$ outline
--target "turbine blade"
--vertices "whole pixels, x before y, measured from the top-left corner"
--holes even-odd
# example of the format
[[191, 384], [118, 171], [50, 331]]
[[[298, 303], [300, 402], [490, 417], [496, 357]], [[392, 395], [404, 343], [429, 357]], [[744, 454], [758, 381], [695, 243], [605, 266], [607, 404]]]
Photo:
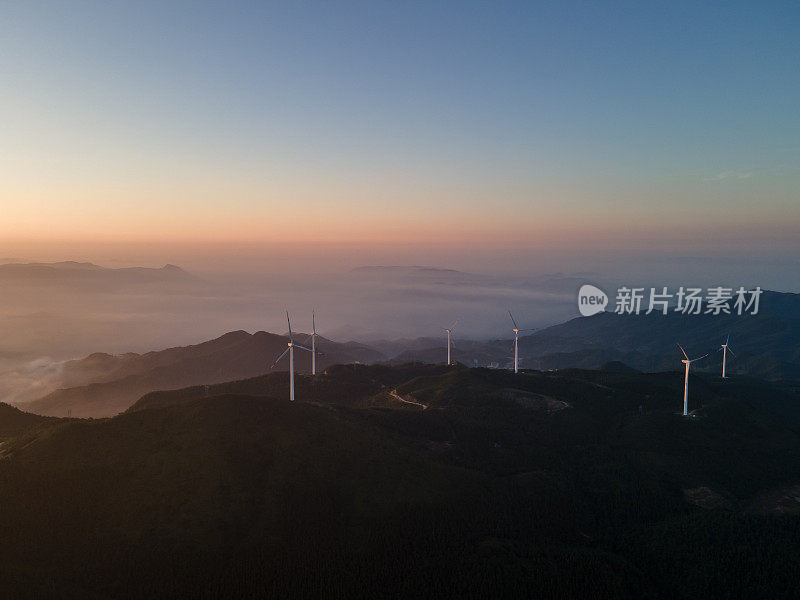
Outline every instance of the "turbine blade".
[[315, 323], [315, 313], [313, 309], [312, 312], [312, 330], [313, 334], [316, 334]]
[[519, 329], [519, 328], [510, 310], [508, 312], [513, 324], [515, 329]]
[[288, 310], [286, 311], [288, 327], [290, 340], [291, 341], [293, 342], [293, 338], [289, 316]]
[[676, 343], [679, 347], [687, 360], [689, 360], [689, 358], [682, 346], [678, 343], [676, 341]]
[[297, 348], [311, 352], [312, 350], [306, 347], [296, 344], [294, 344], [294, 347]]
[[709, 355], [707, 354], [704, 355], [695, 359], [690, 360], [691, 363], [701, 360], [704, 358], [705, 358]]
[[728, 352], [735, 356], [735, 354], [733, 350], [729, 347], [727, 348], [727, 352]]
[[279, 357], [275, 359], [273, 363], [270, 367], [270, 369], [273, 369], [280, 360], [289, 352], [289, 348], [287, 346], [287, 348]]
[[730, 338], [730, 332], [727, 336], [726, 342], [726, 346], [729, 342]]

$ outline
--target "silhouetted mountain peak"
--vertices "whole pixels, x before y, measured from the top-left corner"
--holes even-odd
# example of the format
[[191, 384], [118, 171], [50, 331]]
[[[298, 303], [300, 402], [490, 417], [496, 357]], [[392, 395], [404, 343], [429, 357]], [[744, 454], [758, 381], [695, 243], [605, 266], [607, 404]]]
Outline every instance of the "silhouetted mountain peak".
[[[212, 341], [220, 340], [220, 341], [224, 340], [228, 341], [237, 340], [243, 340], [251, 337], [251, 334], [243, 330], [237, 330], [228, 332]], [[258, 335], [258, 333], [263, 333], [262, 331], [252, 335]]]
[[25, 412], [17, 408], [0, 401], [0, 443], [5, 438], [17, 435], [26, 429], [41, 422], [48, 420], [50, 418]]
[[350, 271], [354, 273], [407, 273], [411, 274], [415, 273], [426, 274], [458, 274], [463, 272], [453, 269], [441, 268], [428, 266], [412, 265], [407, 266], [401, 265], [373, 265], [369, 266], [356, 267]]
[[[181, 388], [186, 386], [211, 384], [261, 375], [270, 371], [270, 365], [286, 348], [287, 336], [261, 331], [251, 334], [243, 330], [235, 330], [203, 343], [137, 354], [115, 356], [99, 353], [66, 364], [69, 384], [27, 404], [26, 408], [42, 414], [61, 416], [69, 414], [82, 417], [100, 417], [111, 416], [123, 411], [144, 394], [151, 391]], [[320, 370], [333, 363], [374, 362], [385, 358], [380, 352], [361, 344], [340, 344], [320, 337], [317, 341], [317, 366]], [[310, 352], [295, 353], [295, 370], [308, 372], [311, 368]], [[288, 359], [274, 366], [275, 372], [288, 369]], [[295, 339], [301, 344], [305, 342], [304, 333], [296, 332]]]
[[173, 264], [168, 263], [161, 268], [161, 270], [165, 271], [169, 271], [179, 273], [186, 273], [186, 271], [180, 267]]

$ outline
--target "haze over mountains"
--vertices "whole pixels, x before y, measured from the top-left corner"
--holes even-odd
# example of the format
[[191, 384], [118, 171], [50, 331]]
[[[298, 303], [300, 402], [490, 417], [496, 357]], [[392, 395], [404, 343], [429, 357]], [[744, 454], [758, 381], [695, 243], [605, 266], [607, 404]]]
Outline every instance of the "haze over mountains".
[[305, 317], [315, 305], [324, 310], [323, 333], [333, 336], [342, 328], [372, 329], [385, 338], [424, 334], [433, 323], [448, 319], [452, 312], [462, 313], [472, 335], [486, 336], [492, 331], [493, 305], [517, 306], [521, 301], [535, 310], [535, 324], [555, 323], [575, 313], [568, 301], [581, 280], [563, 275], [532, 277], [509, 276], [497, 277], [429, 267], [368, 267], [345, 271], [278, 273], [269, 271], [191, 273], [171, 264], [160, 268], [108, 268], [85, 262], [68, 261], [55, 263], [16, 263], [0, 265], [0, 318], [6, 333], [0, 352], [61, 360], [96, 351], [106, 339], [106, 352], [146, 351], [156, 347], [192, 343], [234, 330], [280, 330], [285, 309]]
[[[679, 368], [680, 354], [675, 342], [680, 342], [689, 352], [698, 355], [711, 353], [709, 357], [693, 367], [703, 371], [720, 372], [722, 357], [717, 351], [729, 333], [736, 355], [729, 356], [728, 371], [772, 379], [800, 379], [800, 348], [796, 342], [800, 337], [800, 294], [765, 291], [762, 295], [758, 314], [683, 315], [672, 311], [665, 315], [658, 313], [621, 315], [606, 311], [590, 317], [581, 317], [520, 337], [520, 366], [533, 369], [596, 368], [609, 361], [619, 360], [637, 369], [650, 372]], [[453, 350], [455, 359], [467, 364], [486, 364], [489, 359], [506, 368], [513, 359], [513, 342], [504, 340], [490, 342], [463, 342]], [[425, 348], [420, 344], [394, 358], [398, 362], [413, 359], [427, 361], [441, 360], [445, 346], [440, 340], [434, 347]], [[434, 339], [427, 343], [434, 346]]]
[[[765, 292], [758, 315], [620, 315], [609, 313], [577, 318], [520, 338], [520, 367], [532, 369], [597, 368], [616, 360], [627, 368], [646, 372], [675, 371], [681, 367], [677, 340], [694, 354], [711, 353], [709, 357], [695, 366], [695, 370], [718, 374], [721, 370], [721, 354], [715, 351], [730, 332], [735, 355], [729, 356], [728, 373], [777, 380], [800, 380], [800, 351], [795, 343], [800, 335], [800, 295]], [[211, 384], [257, 376], [268, 372], [274, 359], [285, 349], [288, 337], [262, 332], [234, 331], [207, 342], [142, 354], [130, 353], [119, 355], [95, 353], [83, 359], [64, 362], [56, 375], [31, 391], [27, 401], [16, 400], [17, 404], [32, 412], [51, 416], [106, 417], [121, 413], [141, 396], [152, 391]], [[446, 356], [444, 336], [401, 340], [375, 340], [367, 344], [353, 341], [343, 343], [319, 338], [318, 368], [339, 363], [401, 363], [412, 362], [443, 363]], [[478, 341], [457, 339], [452, 358], [467, 366], [513, 367], [513, 340]], [[296, 353], [296, 370], [310, 372], [310, 356], [305, 352]], [[303, 344], [305, 334], [297, 333], [296, 340]], [[274, 369], [285, 370], [288, 366], [281, 362]], [[33, 396], [47, 384], [52, 388]]]
[[[512, 275], [488, 275], [424, 266], [365, 266], [341, 273], [298, 277], [203, 274], [197, 276], [171, 264], [160, 268], [108, 268], [85, 262], [57, 262], [0, 264], [0, 319], [4, 333], [0, 346], [0, 400], [20, 404], [37, 401], [29, 408], [56, 415], [104, 416], [118, 413], [146, 391], [259, 375], [270, 365], [281, 343], [276, 340], [240, 357], [204, 354], [204, 340], [218, 340], [223, 332], [262, 331], [271, 323], [277, 333], [285, 331], [284, 310], [290, 307], [297, 330], [309, 327], [311, 309], [317, 308], [319, 330], [334, 342], [328, 362], [417, 361], [442, 362], [446, 355], [442, 329], [460, 318], [454, 333], [454, 359], [471, 366], [509, 366], [513, 352], [507, 308], [513, 309], [521, 326], [540, 328], [519, 340], [522, 368], [548, 369], [570, 367], [595, 368], [615, 359], [645, 372], [675, 369], [677, 338], [692, 352], [714, 351], [730, 331], [735, 355], [728, 364], [733, 371], [775, 379], [800, 378], [800, 358], [794, 345], [800, 309], [796, 294], [766, 293], [762, 298], [760, 314], [754, 317], [655, 315], [619, 316], [605, 313], [589, 319], [569, 319], [576, 315], [575, 290], [592, 274]], [[157, 348], [198, 347], [199, 359], [177, 359], [177, 350], [161, 353], [164, 363], [148, 358]], [[696, 367], [714, 372], [721, 357], [714, 354]], [[371, 348], [352, 352], [358, 344]]]
[[176, 266], [168, 264], [160, 268], [107, 268], [87, 262], [64, 261], [53, 263], [13, 263], [0, 265], [0, 319], [4, 332], [0, 350], [8, 362], [15, 360], [19, 364], [33, 357], [59, 361], [102, 347], [123, 351], [139, 349], [146, 338], [151, 343], [166, 340], [175, 329], [168, 324], [170, 319], [179, 324], [178, 306], [190, 307], [194, 298], [201, 298], [208, 293], [208, 283]]
[[[62, 388], [24, 405], [27, 410], [45, 415], [83, 417], [108, 417], [122, 412], [141, 396], [151, 391], [177, 388], [197, 384], [211, 384], [261, 375], [270, 369], [272, 362], [286, 347], [289, 337], [261, 332], [252, 334], [242, 331], [235, 331], [201, 344], [141, 354], [130, 353], [121, 355], [96, 353], [80, 360], [66, 362], [61, 373]], [[317, 367], [321, 369], [332, 363], [375, 362], [384, 358], [380, 353], [355, 342], [340, 344], [318, 337]], [[295, 369], [311, 371], [311, 359], [308, 353], [297, 351], [295, 358]], [[277, 371], [289, 368], [284, 361], [274, 366]], [[301, 343], [305, 336], [298, 332], [295, 336]]]
[[536, 312], [537, 321], [555, 323], [573, 312], [564, 290], [573, 286], [569, 277], [495, 278], [444, 269], [409, 267], [388, 269], [374, 268], [352, 271], [331, 269], [325, 272], [278, 273], [267, 264], [265, 270], [191, 273], [171, 265], [158, 268], [107, 268], [80, 260], [51, 263], [13, 263], [0, 266], [0, 398], [16, 403], [35, 399], [56, 388], [75, 385], [63, 376], [64, 362], [98, 352], [111, 354], [144, 353], [157, 349], [197, 344], [235, 330], [285, 332], [285, 309], [291, 309], [296, 329], [309, 329], [312, 309], [318, 308], [318, 331], [336, 340], [418, 336], [437, 329], [457, 311], [474, 332], [486, 336], [502, 319], [495, 306], [515, 306], [522, 302]]

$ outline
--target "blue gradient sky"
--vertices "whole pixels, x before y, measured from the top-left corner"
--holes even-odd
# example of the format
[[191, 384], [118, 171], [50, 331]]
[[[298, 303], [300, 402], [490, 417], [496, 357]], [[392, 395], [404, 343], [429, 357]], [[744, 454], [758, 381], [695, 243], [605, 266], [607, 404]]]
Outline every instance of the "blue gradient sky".
[[795, 2], [611, 2], [339, 2], [333, 3], [97, 2], [43, 3], [28, 1], [0, 4], [0, 109], [4, 115], [0, 165], [3, 238], [45, 244], [54, 240], [205, 243], [210, 242], [425, 243], [435, 239], [454, 249], [478, 242], [556, 248], [565, 241], [620, 250], [655, 243], [684, 252], [707, 252], [710, 239], [735, 239], [740, 251], [768, 247], [777, 255], [797, 256], [800, 221], [800, 6]]

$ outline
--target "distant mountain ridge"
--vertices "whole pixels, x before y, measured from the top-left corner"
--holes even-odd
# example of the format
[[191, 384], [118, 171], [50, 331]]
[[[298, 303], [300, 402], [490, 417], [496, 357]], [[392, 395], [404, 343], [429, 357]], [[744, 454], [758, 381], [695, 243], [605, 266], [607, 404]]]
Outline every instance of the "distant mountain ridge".
[[453, 269], [414, 265], [407, 266], [399, 265], [368, 265], [351, 269], [351, 273], [396, 273], [419, 274], [461, 274], [466, 275], [466, 273]]
[[[116, 356], [102, 353], [95, 353], [83, 359], [67, 362], [64, 367], [64, 379], [71, 387], [57, 390], [39, 399], [22, 405], [26, 410], [45, 415], [84, 417], [103, 417], [112, 416], [125, 410], [142, 395], [155, 390], [172, 389], [201, 384], [209, 384], [246, 378], [267, 373], [275, 358], [286, 349], [287, 337], [261, 331], [251, 334], [241, 330], [227, 333], [215, 339], [198, 344], [139, 354], [131, 353]], [[317, 366], [321, 369], [333, 363], [374, 362], [384, 359], [383, 355], [365, 345], [354, 342], [341, 344], [319, 337], [317, 341], [318, 346]], [[295, 355], [295, 369], [299, 371], [311, 371], [310, 353], [298, 351]], [[273, 369], [279, 371], [288, 369], [288, 362], [284, 360]], [[296, 339], [302, 341], [304, 333], [297, 333]]]
[[[734, 355], [728, 355], [728, 371], [775, 380], [800, 378], [800, 294], [764, 291], [758, 314], [730, 315], [688, 315], [672, 312], [666, 315], [658, 314], [620, 315], [613, 312], [604, 312], [588, 317], [578, 317], [519, 338], [520, 367], [534, 369], [597, 368], [610, 361], [619, 361], [639, 371], [656, 372], [680, 368], [680, 352], [675, 342], [680, 342], [690, 353], [699, 355], [709, 352], [709, 357], [695, 366], [699, 371], [721, 371], [721, 354], [717, 351], [730, 332]], [[453, 359], [470, 366], [495, 364], [507, 368], [513, 366], [513, 339], [499, 339], [486, 342], [459, 339], [452, 351]], [[447, 354], [443, 337], [375, 343], [376, 348], [395, 350], [392, 362], [399, 363], [412, 360], [427, 362], [441, 362]]]
[[16, 285], [65, 286], [71, 287], [86, 286], [90, 289], [100, 286], [112, 286], [151, 283], [191, 282], [198, 279], [177, 265], [167, 264], [160, 268], [135, 267], [110, 268], [87, 262], [63, 261], [52, 263], [33, 262], [29, 263], [14, 263], [0, 264], [0, 281]]
[[609, 360], [620, 360], [639, 370], [658, 371], [674, 368], [681, 355], [675, 342], [680, 342], [690, 354], [699, 355], [709, 352], [709, 357], [696, 365], [699, 370], [717, 370], [721, 364], [720, 346], [730, 334], [735, 355], [728, 357], [728, 366], [732, 371], [770, 379], [800, 379], [800, 299], [800, 294], [764, 291], [757, 315], [713, 314], [688, 315], [672, 312], [667, 315], [657, 314], [621, 315], [607, 311], [590, 317], [580, 317], [519, 339], [525, 366], [538, 368], [544, 358], [563, 352], [565, 359], [575, 361], [580, 355], [591, 356], [599, 350], [609, 350], [604, 361], [598, 362], [600, 355], [571, 366], [593, 368]]
[[106, 267], [89, 262], [68, 261], [50, 262], [16, 262], [0, 264], [0, 271], [9, 272], [41, 270], [92, 271], [117, 272], [143, 272], [164, 271], [174, 273], [187, 273], [184, 269], [176, 265], [168, 263], [161, 268], [141, 267]]

